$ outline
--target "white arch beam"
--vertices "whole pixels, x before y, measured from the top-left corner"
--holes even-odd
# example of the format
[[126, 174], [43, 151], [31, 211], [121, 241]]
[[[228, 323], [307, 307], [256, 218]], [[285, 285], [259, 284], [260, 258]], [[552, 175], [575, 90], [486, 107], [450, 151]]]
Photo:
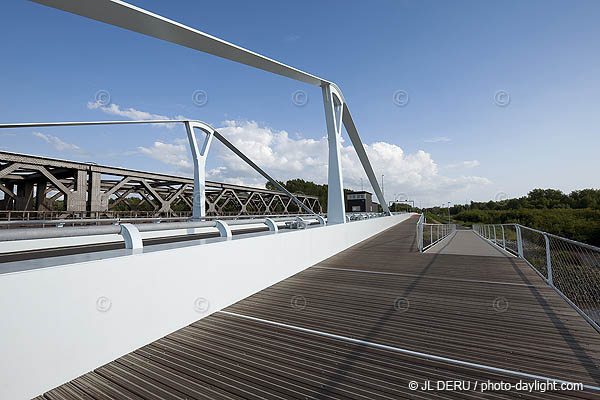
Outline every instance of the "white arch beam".
[[[339, 93], [343, 106], [343, 122], [377, 197], [385, 212], [389, 215], [389, 209], [373, 172], [372, 168], [352, 119], [346, 102], [340, 90], [335, 84], [324, 79], [292, 67], [177, 22], [119, 0], [29, 0], [34, 2], [116, 26], [210, 54], [279, 75], [324, 88], [328, 86], [335, 89]], [[335, 186], [335, 182], [328, 181], [328, 184]]]

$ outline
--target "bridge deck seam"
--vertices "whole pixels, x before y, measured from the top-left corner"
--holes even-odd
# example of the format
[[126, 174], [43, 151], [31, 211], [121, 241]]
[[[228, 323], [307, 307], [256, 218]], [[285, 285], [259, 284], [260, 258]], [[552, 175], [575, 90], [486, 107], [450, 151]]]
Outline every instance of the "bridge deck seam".
[[387, 275], [411, 277], [419, 278], [424, 279], [434, 279], [448, 281], [465, 282], [502, 285], [517, 286], [527, 287], [534, 288], [542, 288], [540, 289], [550, 288], [546, 285], [536, 285], [517, 283], [493, 281], [479, 280], [468, 279], [452, 278], [447, 278], [436, 276], [423, 276], [415, 274], [409, 274], [399, 273], [380, 271], [372, 271], [343, 268], [320, 266], [317, 265], [310, 268], [318, 269], [335, 270], [358, 273], [363, 273]]
[[[347, 341], [352, 343], [401, 353], [424, 358], [470, 367], [527, 378], [560, 383], [574, 383], [574, 382], [551, 378], [538, 375], [525, 373], [486, 365], [459, 360], [411, 350], [352, 338], [340, 335], [278, 322], [231, 312], [221, 310], [219, 313], [235, 317], [242, 318], [256, 322], [260, 322], [276, 326], [297, 330], [302, 332], [315, 334], [335, 339]], [[596, 391], [600, 391], [600, 387], [588, 385], [584, 385], [584, 388]]]

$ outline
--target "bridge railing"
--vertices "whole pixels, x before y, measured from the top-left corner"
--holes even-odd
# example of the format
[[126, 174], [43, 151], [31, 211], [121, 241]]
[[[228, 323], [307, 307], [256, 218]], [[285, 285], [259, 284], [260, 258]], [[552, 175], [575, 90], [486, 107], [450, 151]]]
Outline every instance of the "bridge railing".
[[422, 213], [417, 224], [417, 238], [418, 248], [420, 252], [423, 252], [448, 236], [456, 230], [456, 224], [432, 224], [426, 223], [426, 219]]
[[523, 259], [552, 287], [600, 332], [600, 248], [572, 240], [517, 224], [497, 224], [493, 225], [474, 225], [473, 230], [485, 239]]
[[[245, 220], [271, 218], [288, 218], [293, 219], [299, 217], [316, 217], [317, 214], [259, 214], [237, 215], [206, 216], [199, 219], [194, 219], [188, 211], [187, 215], [177, 217], [173, 216], [167, 217], [157, 217], [150, 213], [145, 214], [139, 213], [106, 215], [96, 218], [92, 217], [86, 218], [82, 218], [76, 214], [70, 214], [71, 218], [57, 218], [65, 215], [56, 215], [56, 219], [51, 218], [41, 219], [22, 219], [0, 220], [0, 230], [5, 229], [16, 229], [24, 227], [31, 227], [40, 228], [51, 227], [105, 225], [127, 223], [152, 223], [175, 222], [191, 222], [201, 220], [207, 221], [214, 220]], [[325, 217], [325, 214], [318, 214], [320, 216]]]

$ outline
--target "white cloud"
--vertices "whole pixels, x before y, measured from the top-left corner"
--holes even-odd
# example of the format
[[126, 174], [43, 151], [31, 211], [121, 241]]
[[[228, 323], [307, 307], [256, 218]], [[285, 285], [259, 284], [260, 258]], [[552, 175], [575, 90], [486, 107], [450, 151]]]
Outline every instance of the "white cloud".
[[438, 137], [428, 138], [430, 139], [425, 139], [424, 142], [429, 143], [436, 143], [449, 142], [452, 140], [448, 137], [444, 136], [436, 136]]
[[[326, 136], [319, 139], [302, 138], [299, 134], [292, 137], [284, 130], [278, 131], [251, 121], [225, 121], [218, 131], [259, 166], [277, 180], [300, 178], [320, 183], [327, 183], [328, 146]], [[487, 178], [475, 176], [448, 177], [440, 174], [438, 166], [427, 152], [421, 150], [407, 155], [399, 146], [384, 142], [376, 142], [364, 146], [378, 179], [384, 174], [386, 198], [406, 197], [417, 198], [425, 204], [456, 194], [466, 194], [471, 188], [491, 183]], [[266, 179], [261, 176], [217, 140], [213, 140], [206, 179], [235, 184], [264, 187]], [[191, 175], [193, 171], [186, 139], [176, 139], [171, 144], [159, 139], [150, 146], [137, 147], [138, 152], [172, 167], [180, 174]], [[372, 190], [355, 151], [351, 145], [342, 144], [341, 150], [344, 186], [351, 189]], [[108, 114], [134, 119], [170, 119], [165, 116], [129, 108], [121, 109], [116, 103], [105, 106], [97, 103], [88, 103], [88, 109], [98, 109]], [[470, 168], [480, 165], [477, 160], [463, 162], [455, 166]], [[425, 141], [431, 143], [452, 141], [447, 137], [434, 137]], [[186, 119], [180, 116], [176, 119]]]
[[187, 140], [183, 139], [176, 139], [174, 143], [164, 143], [160, 141], [155, 141], [151, 147], [145, 147], [141, 146], [137, 148], [139, 152], [163, 163], [174, 167], [177, 171], [186, 175], [189, 175], [193, 169], [193, 166], [188, 156], [188, 149]]
[[[170, 120], [174, 119], [179, 120], [183, 120], [190, 119], [180, 115], [173, 118], [163, 115], [150, 113], [145, 111], [138, 110], [130, 107], [130, 108], [121, 109], [119, 105], [112, 103], [108, 105], [104, 105], [99, 101], [87, 103], [87, 108], [91, 110], [99, 110], [110, 115], [114, 115], [134, 120]], [[170, 124], [153, 124], [154, 127], [159, 126], [173, 128], [177, 125], [172, 123]]]
[[44, 134], [40, 132], [33, 132], [33, 135], [42, 139], [49, 144], [55, 149], [59, 151], [72, 151], [81, 152], [82, 150], [80, 147], [74, 144], [68, 143], [55, 136], [47, 134]]
[[446, 168], [457, 168], [461, 167], [466, 168], [472, 168], [476, 167], [480, 165], [480, 162], [477, 160], [471, 160], [469, 161], [464, 161], [457, 163], [446, 165]]
[[[291, 138], [286, 131], [276, 131], [268, 127], [260, 126], [255, 122], [226, 121], [218, 131], [248, 156], [252, 160], [276, 179], [281, 180], [300, 178], [326, 184], [328, 156], [326, 136], [319, 139]], [[398, 145], [382, 142], [376, 142], [364, 146], [379, 180], [384, 173], [384, 184], [387, 198], [419, 196], [423, 200], [429, 198], [436, 199], [440, 196], [467, 190], [473, 186], [491, 183], [487, 178], [472, 176], [463, 176], [452, 178], [440, 175], [437, 164], [433, 160], [430, 154], [420, 150], [412, 154], [406, 154]], [[266, 181], [238, 158], [238, 157], [223, 146], [212, 144], [211, 156], [216, 159], [217, 168], [207, 171], [207, 179], [232, 183], [260, 185]], [[341, 150], [344, 185], [349, 188], [359, 189], [362, 183], [366, 190], [370, 190], [370, 185], [353, 147], [342, 144]]]
[[99, 100], [95, 102], [88, 102], [87, 107], [91, 110], [98, 109], [102, 111], [107, 114], [119, 116], [127, 118], [134, 120], [165, 120], [170, 118], [162, 115], [149, 113], [149, 112], [137, 110], [133, 108], [122, 109], [116, 104], [103, 105]]

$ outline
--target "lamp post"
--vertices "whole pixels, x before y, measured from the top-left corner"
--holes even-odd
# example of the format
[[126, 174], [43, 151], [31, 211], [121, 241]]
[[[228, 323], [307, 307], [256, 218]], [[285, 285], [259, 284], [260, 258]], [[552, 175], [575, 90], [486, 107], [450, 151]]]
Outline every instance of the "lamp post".
[[448, 221], [449, 225], [451, 223], [450, 212], [450, 202], [448, 202]]

